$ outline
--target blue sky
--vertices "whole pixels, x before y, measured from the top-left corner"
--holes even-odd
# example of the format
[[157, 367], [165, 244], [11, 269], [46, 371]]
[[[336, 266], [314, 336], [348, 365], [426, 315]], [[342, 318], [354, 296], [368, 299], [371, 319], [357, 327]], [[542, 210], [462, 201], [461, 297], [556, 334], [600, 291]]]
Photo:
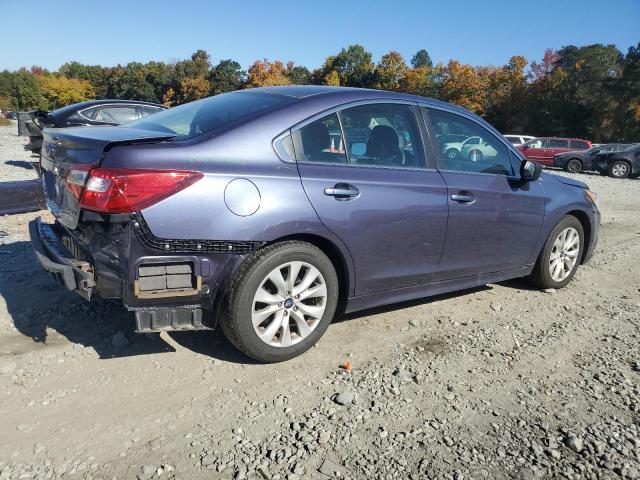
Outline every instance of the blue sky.
[[21, 1], [1, 0], [3, 46], [0, 52], [0, 69], [14, 69], [35, 64], [55, 70], [64, 62], [74, 60], [89, 64], [114, 65], [131, 61], [169, 61], [186, 58], [196, 49], [206, 49], [211, 55], [214, 63], [224, 58], [236, 59], [245, 68], [258, 58], [289, 60], [313, 68], [319, 66], [324, 58], [351, 44], [360, 43], [373, 53], [375, 61], [388, 50], [400, 51], [407, 60], [420, 48], [426, 48], [435, 62], [447, 62], [451, 57], [470, 64], [503, 64], [515, 53], [530, 59], [540, 59], [546, 47], [557, 48], [567, 44], [584, 45], [595, 43], [616, 44], [623, 52], [640, 41], [640, 0], [539, 0], [535, 1], [497, 0], [382, 1], [378, 0], [268, 1], [241, 0], [223, 1], [185, 0], [181, 1], [91, 0]]

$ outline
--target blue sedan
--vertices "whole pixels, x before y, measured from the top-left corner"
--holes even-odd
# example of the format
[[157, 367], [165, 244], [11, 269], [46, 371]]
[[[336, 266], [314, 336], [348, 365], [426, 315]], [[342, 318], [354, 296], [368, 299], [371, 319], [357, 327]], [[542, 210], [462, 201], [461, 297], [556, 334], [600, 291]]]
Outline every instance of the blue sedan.
[[[265, 362], [281, 361], [297, 356], [315, 344], [338, 314], [523, 277], [540, 288], [561, 288], [568, 284], [581, 264], [589, 260], [597, 242], [600, 217], [596, 195], [581, 182], [541, 172], [541, 166], [526, 159], [489, 124], [465, 109], [432, 99], [391, 92], [320, 86], [294, 86], [250, 89], [215, 96], [160, 112], [119, 127], [74, 128], [45, 130], [42, 158], [43, 180], [54, 223], [33, 222], [29, 227], [38, 262], [63, 286], [89, 299], [96, 295], [120, 299], [134, 313], [138, 332], [220, 328], [231, 342], [250, 357]], [[452, 138], [475, 140], [464, 155], [446, 155], [445, 144]]]

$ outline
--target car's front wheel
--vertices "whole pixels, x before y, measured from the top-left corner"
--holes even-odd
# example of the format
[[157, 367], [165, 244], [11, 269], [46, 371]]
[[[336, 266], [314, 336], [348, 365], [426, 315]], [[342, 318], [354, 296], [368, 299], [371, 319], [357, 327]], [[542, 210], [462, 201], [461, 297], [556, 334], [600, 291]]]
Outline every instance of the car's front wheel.
[[449, 148], [445, 153], [446, 157], [453, 160], [458, 158], [460, 152], [455, 148]]
[[220, 322], [223, 333], [231, 343], [250, 357], [263, 362], [277, 362], [287, 360], [301, 354], [314, 345], [323, 334], [332, 320], [336, 310], [339, 289], [336, 272], [330, 259], [318, 248], [308, 243], [297, 241], [288, 241], [265, 247], [254, 254], [244, 262], [233, 280], [223, 305], [223, 313]]
[[570, 173], [579, 173], [582, 169], [582, 164], [580, 160], [573, 158], [575, 159], [571, 159], [566, 163], [565, 167], [565, 171], [569, 172]]
[[559, 289], [568, 284], [575, 274], [580, 263], [584, 246], [584, 230], [579, 220], [573, 216], [566, 216], [558, 223], [549, 236], [538, 258], [533, 271], [528, 278], [530, 282], [541, 288], [550, 288]]
[[615, 178], [627, 178], [631, 171], [631, 169], [628, 163], [624, 161], [615, 161], [610, 164], [609, 170], [609, 176]]

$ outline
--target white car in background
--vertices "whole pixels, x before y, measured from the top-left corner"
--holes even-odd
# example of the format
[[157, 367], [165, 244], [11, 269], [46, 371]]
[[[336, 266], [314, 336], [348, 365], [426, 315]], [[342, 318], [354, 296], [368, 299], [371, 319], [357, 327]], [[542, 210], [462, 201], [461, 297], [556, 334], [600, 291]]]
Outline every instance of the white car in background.
[[478, 145], [482, 141], [480, 137], [476, 136], [471, 136], [462, 141], [456, 142], [449, 142], [444, 144], [442, 148], [442, 152], [447, 158], [451, 159], [455, 159], [459, 157], [464, 148], [468, 153], [473, 145]]
[[461, 145], [460, 156], [463, 159], [475, 162], [480, 162], [487, 158], [494, 158], [497, 154], [497, 150], [481, 138], [479, 137], [471, 137]]
[[530, 140], [531, 140], [537, 137], [533, 136], [515, 134], [507, 134], [503, 136], [511, 143], [515, 146], [518, 146], [523, 144]]

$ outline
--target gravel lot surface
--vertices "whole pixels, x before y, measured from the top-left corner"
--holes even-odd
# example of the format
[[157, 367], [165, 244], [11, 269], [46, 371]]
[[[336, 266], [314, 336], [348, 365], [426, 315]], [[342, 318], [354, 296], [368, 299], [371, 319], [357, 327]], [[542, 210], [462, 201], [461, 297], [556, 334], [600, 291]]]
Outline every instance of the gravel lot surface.
[[28, 143], [27, 137], [17, 137], [17, 124], [14, 120], [11, 126], [0, 126], [0, 181], [30, 180], [37, 178], [37, 173], [31, 163], [38, 160], [37, 156], [32, 156], [30, 152], [24, 150], [24, 146]]
[[[640, 180], [615, 180], [597, 175], [574, 175], [600, 193], [603, 221], [597, 254], [566, 289], [541, 293], [518, 280], [357, 314], [334, 323], [317, 346], [301, 357], [278, 365], [257, 365], [238, 353], [216, 332], [133, 334], [133, 318], [116, 303], [98, 300], [90, 304], [54, 285], [35, 263], [28, 241], [27, 224], [37, 213], [0, 217], [0, 480], [65, 478], [298, 479], [352, 478], [415, 479], [640, 478]], [[29, 178], [27, 170], [6, 160], [29, 160], [21, 150], [22, 140], [2, 129], [0, 151], [1, 178]], [[337, 367], [346, 361], [353, 366], [350, 372]]]

